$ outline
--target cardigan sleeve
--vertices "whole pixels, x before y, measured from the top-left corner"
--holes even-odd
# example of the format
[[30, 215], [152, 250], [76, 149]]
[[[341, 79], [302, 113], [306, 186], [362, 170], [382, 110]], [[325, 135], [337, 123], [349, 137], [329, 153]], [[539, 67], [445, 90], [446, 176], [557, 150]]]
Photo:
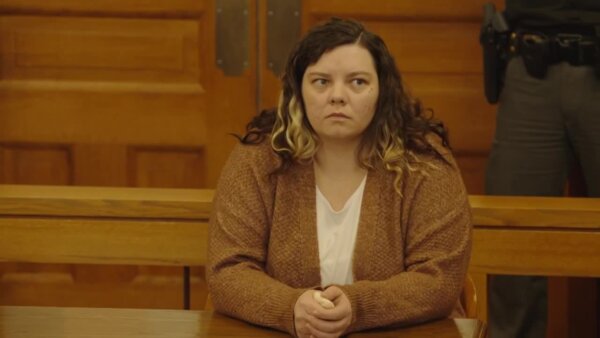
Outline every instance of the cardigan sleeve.
[[[448, 157], [447, 162], [439, 160], [434, 162], [438, 169], [428, 170], [428, 175], [418, 175], [417, 184], [413, 176], [412, 188], [405, 190], [404, 200], [402, 204], [404, 235], [404, 271], [397, 274], [386, 280], [374, 281], [363, 280], [341, 287], [349, 298], [352, 306], [353, 318], [348, 333], [369, 328], [411, 324], [448, 316], [456, 305], [462, 288], [470, 256], [471, 242], [471, 213], [467, 195], [458, 169], [452, 158]], [[414, 172], [408, 174], [417, 176]]]
[[270, 220], [274, 187], [268, 176], [269, 171], [273, 169], [270, 149], [263, 145], [251, 146], [238, 145], [232, 153], [222, 172], [215, 195], [214, 204], [209, 227], [209, 248], [207, 276], [209, 290], [216, 310], [231, 316], [259, 325], [278, 329], [294, 335], [293, 310], [296, 300], [305, 290], [293, 288], [272, 278], [266, 273], [265, 266], [269, 238]]

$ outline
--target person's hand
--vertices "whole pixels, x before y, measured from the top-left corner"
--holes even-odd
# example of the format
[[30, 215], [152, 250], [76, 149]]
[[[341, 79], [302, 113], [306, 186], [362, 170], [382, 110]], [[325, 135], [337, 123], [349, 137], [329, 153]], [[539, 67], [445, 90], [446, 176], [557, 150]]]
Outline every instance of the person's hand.
[[322, 297], [328, 299], [334, 303], [335, 307], [331, 309], [324, 308], [317, 302], [313, 296], [314, 290], [309, 290], [303, 293], [298, 299], [295, 305], [294, 312], [294, 317], [296, 332], [300, 338], [310, 337], [319, 338], [335, 338], [341, 336], [350, 325], [352, 317], [352, 311], [350, 302], [348, 298], [339, 287], [331, 286], [321, 293]]
[[315, 299], [313, 295], [316, 291], [314, 290], [307, 290], [298, 298], [294, 307], [294, 322], [296, 333], [299, 338], [308, 338], [312, 335], [308, 327], [310, 321], [314, 320], [314, 316], [310, 313], [314, 313], [320, 306], [318, 302]]

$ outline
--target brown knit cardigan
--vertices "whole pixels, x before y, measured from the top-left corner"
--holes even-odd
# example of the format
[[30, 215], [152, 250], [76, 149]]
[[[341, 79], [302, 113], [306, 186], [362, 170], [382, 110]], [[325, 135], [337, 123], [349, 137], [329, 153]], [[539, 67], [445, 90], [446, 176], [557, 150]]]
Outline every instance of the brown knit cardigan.
[[[420, 155], [421, 160], [433, 163], [438, 169], [432, 169], [422, 164], [414, 166], [427, 169], [427, 174], [417, 171], [408, 172], [403, 176], [402, 197], [393, 189], [394, 173], [381, 169], [368, 170], [353, 260], [354, 284], [340, 286], [351, 302], [353, 322], [346, 333], [377, 327], [409, 324], [447, 316], [455, 309], [462, 287], [470, 255], [471, 241], [471, 215], [466, 192], [458, 169], [449, 151], [434, 143], [434, 147], [444, 156], [445, 161], [429, 156]], [[268, 141], [258, 145], [238, 145], [233, 151], [222, 173], [215, 196], [214, 208], [210, 223], [208, 285], [216, 310], [252, 323], [273, 328], [294, 334], [293, 311], [296, 300], [305, 290], [321, 286], [316, 221], [315, 178], [312, 164], [294, 164], [282, 175], [268, 176], [280, 163]]]

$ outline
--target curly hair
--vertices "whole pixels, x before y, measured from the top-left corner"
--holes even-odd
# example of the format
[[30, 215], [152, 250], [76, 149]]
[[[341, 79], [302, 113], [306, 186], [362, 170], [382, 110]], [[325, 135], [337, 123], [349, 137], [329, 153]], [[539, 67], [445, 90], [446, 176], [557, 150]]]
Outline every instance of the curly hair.
[[381, 163], [385, 169], [396, 173], [394, 185], [397, 192], [400, 193], [401, 176], [407, 170], [412, 171], [416, 170], [412, 164], [421, 162], [415, 154], [429, 154], [439, 158], [444, 158], [425, 140], [428, 134], [437, 134], [445, 147], [449, 148], [448, 133], [443, 124], [433, 118], [433, 112], [429, 109], [424, 109], [420, 101], [411, 97], [405, 89], [393, 57], [380, 37], [366, 30], [363, 25], [356, 21], [347, 19], [333, 18], [329, 21], [313, 28], [298, 42], [288, 58], [286, 68], [282, 78], [282, 88], [277, 109], [264, 110], [248, 124], [246, 134], [239, 139], [246, 144], [259, 144], [270, 135], [272, 147], [281, 160], [281, 165], [274, 173], [285, 171], [293, 162], [311, 161], [319, 146], [319, 138], [310, 124], [306, 115], [302, 93], [302, 80], [307, 67], [317, 62], [324, 53], [342, 45], [357, 44], [367, 49], [373, 58], [379, 82], [379, 92], [374, 117], [364, 132], [359, 145], [358, 162], [367, 169]]

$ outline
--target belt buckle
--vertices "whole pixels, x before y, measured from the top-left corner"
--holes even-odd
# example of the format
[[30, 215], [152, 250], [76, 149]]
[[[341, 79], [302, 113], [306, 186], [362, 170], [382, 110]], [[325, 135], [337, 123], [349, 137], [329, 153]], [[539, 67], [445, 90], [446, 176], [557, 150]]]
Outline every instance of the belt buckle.
[[545, 34], [537, 33], [522, 33], [521, 37], [521, 41], [526, 44], [538, 44], [546, 42], [548, 38]]
[[588, 64], [595, 56], [596, 42], [580, 34], [569, 34], [563, 33], [555, 35], [555, 40], [559, 48], [563, 50], [563, 54], [570, 65], [577, 66]]
[[566, 48], [571, 47], [574, 45], [579, 45], [582, 40], [583, 40], [583, 36], [579, 34], [560, 33], [560, 34], [555, 35], [555, 39], [561, 48], [562, 47]]

